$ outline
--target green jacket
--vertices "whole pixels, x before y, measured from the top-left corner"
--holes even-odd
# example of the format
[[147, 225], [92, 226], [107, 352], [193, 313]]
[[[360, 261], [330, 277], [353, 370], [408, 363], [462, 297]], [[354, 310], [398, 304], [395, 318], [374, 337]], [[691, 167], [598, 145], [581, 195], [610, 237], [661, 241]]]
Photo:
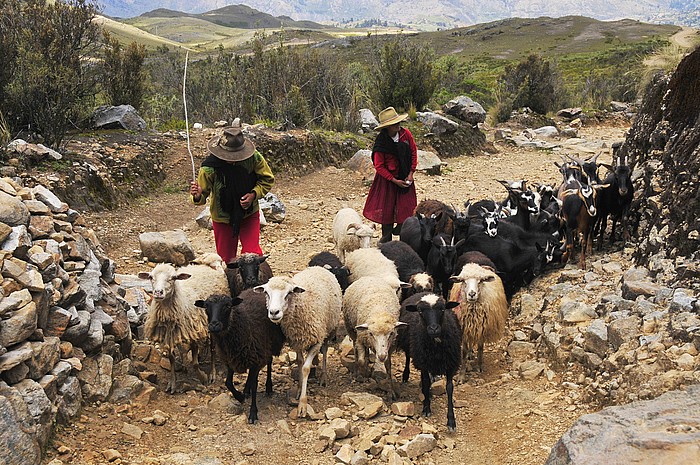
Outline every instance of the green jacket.
[[[199, 171], [197, 182], [202, 189], [202, 195], [199, 200], [195, 202], [193, 196], [189, 196], [195, 205], [204, 205], [210, 196], [210, 213], [212, 221], [220, 223], [228, 223], [229, 219], [229, 215], [220, 209], [219, 190], [222, 186], [216, 176], [215, 169], [211, 167], [202, 166]], [[242, 165], [247, 169], [249, 173], [254, 171], [257, 176], [257, 182], [253, 190], [256, 196], [250, 212], [245, 216], [248, 217], [259, 210], [259, 199], [263, 198], [270, 190], [274, 183], [274, 176], [269, 166], [263, 156], [256, 150], [253, 155], [245, 160], [234, 163]]]

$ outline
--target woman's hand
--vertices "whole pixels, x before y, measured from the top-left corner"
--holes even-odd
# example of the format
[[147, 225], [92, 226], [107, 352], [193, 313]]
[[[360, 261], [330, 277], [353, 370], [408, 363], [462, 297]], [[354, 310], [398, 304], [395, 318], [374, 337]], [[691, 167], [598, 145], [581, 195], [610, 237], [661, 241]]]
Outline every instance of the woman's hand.
[[407, 187], [411, 185], [412, 181], [409, 182], [408, 180], [402, 180], [395, 178], [391, 181], [395, 184], [400, 187], [404, 187], [403, 188]]
[[201, 188], [196, 181], [192, 181], [190, 185], [190, 193], [192, 196], [194, 201], [196, 202], [200, 200], [202, 194], [202, 190]]
[[241, 207], [245, 210], [247, 210], [252, 204], [255, 199], [256, 195], [255, 192], [250, 192], [242, 196], [240, 201]]

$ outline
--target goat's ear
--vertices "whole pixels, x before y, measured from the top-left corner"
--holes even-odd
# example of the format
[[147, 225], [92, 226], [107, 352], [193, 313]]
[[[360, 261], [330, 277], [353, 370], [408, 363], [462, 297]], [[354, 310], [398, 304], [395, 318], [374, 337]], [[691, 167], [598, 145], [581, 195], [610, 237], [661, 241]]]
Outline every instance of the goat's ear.
[[405, 310], [409, 312], [414, 312], [418, 311], [418, 309], [417, 305], [413, 304], [409, 304], [404, 307]]
[[535, 242], [535, 244], [537, 251], [541, 252], [541, 251], [545, 250], [545, 248], [537, 242]]
[[151, 273], [149, 272], [139, 272], [137, 276], [138, 276], [139, 279], [150, 279], [151, 277]]
[[299, 286], [295, 286], [292, 290], [292, 292], [297, 293], [302, 293], [306, 291], [305, 289]]
[[614, 167], [610, 165], [605, 163], [602, 163], [598, 165], [604, 167], [610, 171], [613, 172], [615, 171]]
[[403, 322], [399, 321], [395, 324], [395, 328], [399, 328], [404, 326], [408, 326], [408, 323]]
[[366, 324], [361, 324], [363, 325], [359, 325], [355, 326], [355, 330], [359, 331], [363, 330], [367, 330], [368, 329], [368, 325]]
[[465, 239], [461, 239], [455, 244], [454, 245], [455, 248], [459, 248], [465, 241]]
[[608, 184], [598, 184], [591, 186], [596, 190], [601, 190], [609, 187], [610, 186], [609, 182]]
[[195, 306], [201, 308], [206, 308], [206, 302], [203, 300], [199, 299], [194, 302], [194, 304]]
[[447, 309], [451, 309], [456, 307], [459, 306], [459, 302], [455, 301], [447, 301], [445, 304], [445, 308]]
[[265, 291], [265, 289], [263, 285], [261, 285], [254, 287], [253, 290], [256, 293], [264, 293]]
[[239, 268], [239, 263], [236, 261], [232, 262], [227, 264], [227, 268], [231, 269], [235, 269]]
[[191, 274], [180, 272], [182, 273], [178, 273], [175, 277], [176, 280], [185, 280], [190, 278], [191, 276]]

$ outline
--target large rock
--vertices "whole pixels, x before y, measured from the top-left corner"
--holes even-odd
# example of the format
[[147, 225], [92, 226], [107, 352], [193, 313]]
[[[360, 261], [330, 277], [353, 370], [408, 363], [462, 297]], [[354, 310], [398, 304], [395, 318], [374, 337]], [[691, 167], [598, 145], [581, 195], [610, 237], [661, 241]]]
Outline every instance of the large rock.
[[480, 104], [465, 96], [460, 96], [449, 101], [443, 106], [443, 110], [448, 114], [456, 117], [470, 124], [475, 125], [484, 122], [486, 117], [486, 112]]
[[11, 401], [3, 395], [0, 395], [0, 451], [2, 449], [3, 465], [17, 465], [36, 464], [40, 463], [41, 457], [41, 446], [26, 427], [23, 423], [21, 412], [17, 412]]
[[282, 223], [286, 216], [286, 207], [279, 198], [272, 193], [267, 193], [264, 198], [259, 200], [259, 205], [264, 215], [267, 222]]
[[373, 130], [380, 124], [371, 110], [364, 108], [366, 109], [360, 109], [359, 111], [361, 122], [361, 126], [364, 131]]
[[138, 114], [133, 106], [129, 105], [120, 105], [118, 106], [101, 106], [96, 109], [93, 115], [93, 119], [95, 128], [108, 129], [124, 129], [136, 131], [141, 131], [146, 129], [146, 123]]
[[429, 132], [437, 136], [445, 134], [451, 134], [457, 131], [459, 124], [443, 116], [433, 112], [417, 112], [417, 120], [424, 124]]
[[19, 199], [0, 190], [0, 222], [4, 223], [9, 226], [14, 226], [27, 225], [30, 215], [29, 211], [26, 205]]
[[139, 240], [141, 251], [143, 256], [154, 262], [164, 262], [171, 263], [177, 266], [183, 266], [191, 262], [195, 257], [195, 252], [184, 231], [178, 230], [159, 232], [147, 232], [139, 235]]
[[607, 408], [597, 413], [583, 416], [562, 437], [554, 446], [545, 464], [550, 465], [586, 465], [599, 463], [603, 457], [606, 463], [647, 465], [658, 464], [691, 464], [700, 463], [700, 429], [697, 422], [700, 417], [700, 385], [693, 385], [685, 391], [675, 391], [666, 393], [654, 400], [633, 402], [627, 405]]

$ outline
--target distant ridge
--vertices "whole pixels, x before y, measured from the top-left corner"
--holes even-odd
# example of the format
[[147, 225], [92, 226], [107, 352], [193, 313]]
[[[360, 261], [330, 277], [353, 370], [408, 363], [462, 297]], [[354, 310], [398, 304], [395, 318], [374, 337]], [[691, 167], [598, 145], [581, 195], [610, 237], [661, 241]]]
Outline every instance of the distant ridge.
[[287, 16], [275, 17], [269, 14], [261, 12], [245, 5], [231, 5], [198, 14], [186, 13], [164, 8], [160, 8], [150, 11], [144, 13], [140, 16], [152, 18], [167, 18], [188, 17], [202, 19], [221, 26], [242, 29], [274, 28], [285, 27], [311, 29], [329, 28], [328, 27], [311, 21], [296, 21]]

